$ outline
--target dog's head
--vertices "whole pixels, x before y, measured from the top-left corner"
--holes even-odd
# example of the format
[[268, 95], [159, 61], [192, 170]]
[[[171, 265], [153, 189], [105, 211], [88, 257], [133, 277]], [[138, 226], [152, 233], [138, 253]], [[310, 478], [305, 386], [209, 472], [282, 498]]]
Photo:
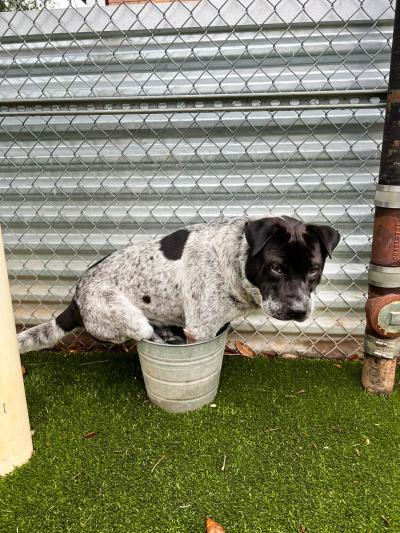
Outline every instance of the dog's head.
[[339, 232], [328, 226], [307, 224], [289, 217], [275, 217], [246, 222], [245, 234], [249, 247], [249, 251], [245, 267], [246, 276], [250, 283], [259, 289], [262, 297], [262, 308], [265, 313], [274, 318], [281, 320], [290, 320], [303, 321], [312, 313], [312, 293], [320, 281], [326, 258], [331, 256], [332, 252], [338, 244], [340, 239]]

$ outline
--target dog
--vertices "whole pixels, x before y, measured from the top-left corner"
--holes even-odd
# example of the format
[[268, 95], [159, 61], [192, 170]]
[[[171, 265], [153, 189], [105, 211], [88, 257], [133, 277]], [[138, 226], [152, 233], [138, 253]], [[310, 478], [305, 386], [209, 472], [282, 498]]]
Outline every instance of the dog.
[[85, 327], [88, 333], [97, 339], [118, 344], [130, 339], [159, 341], [168, 336], [169, 327], [182, 328], [189, 343], [213, 338], [224, 325], [252, 310], [260, 309], [268, 316], [284, 321], [293, 320], [302, 322], [313, 312], [312, 294], [320, 281], [326, 258], [331, 256], [340, 239], [339, 233], [329, 226], [308, 224], [287, 216], [267, 216], [259, 219], [244, 216], [231, 219], [220, 218], [208, 224], [193, 225], [156, 240], [133, 244], [122, 250], [113, 252], [90, 267], [80, 279], [70, 305], [57, 318], [17, 334], [20, 353], [52, 347], [66, 334], [79, 327]]

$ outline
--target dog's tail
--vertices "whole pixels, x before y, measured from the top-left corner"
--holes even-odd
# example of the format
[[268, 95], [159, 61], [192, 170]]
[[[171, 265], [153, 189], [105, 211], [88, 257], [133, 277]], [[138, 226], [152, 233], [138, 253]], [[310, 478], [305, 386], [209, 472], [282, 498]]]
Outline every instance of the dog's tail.
[[81, 327], [83, 324], [78, 305], [75, 300], [72, 300], [68, 307], [57, 317], [48, 322], [31, 328], [18, 334], [17, 337], [20, 353], [22, 353], [52, 347], [69, 332], [78, 327]]

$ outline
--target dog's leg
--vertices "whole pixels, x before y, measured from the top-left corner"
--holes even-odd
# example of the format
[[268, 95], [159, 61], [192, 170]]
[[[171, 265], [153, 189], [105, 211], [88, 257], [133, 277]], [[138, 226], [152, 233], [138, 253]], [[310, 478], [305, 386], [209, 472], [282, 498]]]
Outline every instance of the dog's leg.
[[220, 298], [218, 306], [213, 308], [213, 305], [202, 302], [199, 306], [196, 301], [190, 300], [186, 301], [185, 314], [186, 324], [184, 330], [188, 344], [198, 341], [208, 340], [213, 338], [219, 334], [231, 321], [241, 315], [240, 311], [232, 307], [231, 303], [228, 299]]
[[186, 307], [185, 314], [186, 324], [184, 330], [188, 344], [198, 341], [208, 340], [214, 338], [223, 325], [227, 322], [223, 308], [221, 308], [221, 314], [214, 313], [210, 314], [210, 307], [200, 308], [200, 306], [193, 305], [189, 305]]
[[84, 305], [80, 308], [86, 330], [97, 339], [108, 341], [119, 344], [131, 339], [138, 341], [145, 339], [152, 339], [154, 336], [154, 330], [142, 311], [137, 307], [128, 301], [126, 297], [112, 290], [96, 294], [96, 301], [87, 302], [91, 305]]

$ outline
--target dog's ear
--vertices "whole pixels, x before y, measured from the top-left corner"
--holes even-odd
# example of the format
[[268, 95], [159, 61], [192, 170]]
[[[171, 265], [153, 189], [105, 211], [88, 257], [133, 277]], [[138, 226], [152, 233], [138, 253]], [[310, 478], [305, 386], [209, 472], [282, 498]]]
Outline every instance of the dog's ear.
[[339, 243], [340, 239], [340, 234], [333, 228], [329, 226], [323, 225], [307, 225], [307, 230], [311, 233], [317, 236], [322, 246], [325, 250], [330, 258], [332, 257], [332, 253]]
[[246, 222], [245, 227], [245, 236], [250, 248], [250, 257], [253, 257], [261, 251], [261, 250], [268, 242], [276, 232], [278, 228], [278, 220], [275, 216], [270, 218], [267, 218]]

